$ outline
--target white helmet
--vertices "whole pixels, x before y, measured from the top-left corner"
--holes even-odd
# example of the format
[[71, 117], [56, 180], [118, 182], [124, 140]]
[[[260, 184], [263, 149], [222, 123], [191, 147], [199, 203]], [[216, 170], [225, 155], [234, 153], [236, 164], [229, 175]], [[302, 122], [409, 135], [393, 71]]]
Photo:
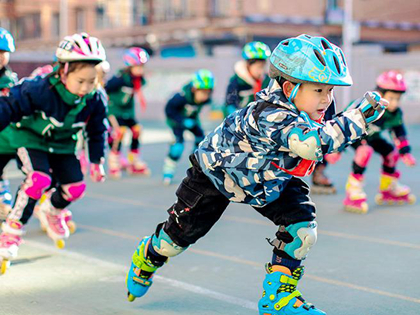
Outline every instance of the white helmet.
[[75, 34], [71, 36], [66, 36], [60, 43], [56, 51], [56, 56], [59, 62], [89, 61], [97, 61], [98, 63], [106, 60], [106, 56], [105, 51], [100, 41], [96, 37], [92, 37], [85, 33], [81, 33], [79, 34]]

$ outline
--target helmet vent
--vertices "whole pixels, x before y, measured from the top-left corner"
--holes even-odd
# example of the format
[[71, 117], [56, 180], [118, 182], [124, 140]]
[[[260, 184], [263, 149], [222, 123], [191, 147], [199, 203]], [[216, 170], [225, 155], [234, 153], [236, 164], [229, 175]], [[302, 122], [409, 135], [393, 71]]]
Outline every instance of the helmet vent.
[[333, 59], [338, 73], [341, 74], [341, 71], [338, 60], [336, 56], [333, 56]]
[[318, 50], [314, 50], [315, 55], [320, 62], [325, 68], [326, 64], [325, 60], [321, 54]]
[[347, 66], [346, 63], [343, 53], [340, 48], [340, 52], [342, 59], [342, 60], [345, 66]]
[[322, 47], [326, 50], [329, 49], [331, 49], [331, 47], [325, 40], [321, 40]]
[[282, 45], [287, 46], [289, 45], [289, 41], [286, 41], [282, 42]]
[[309, 35], [305, 34], [304, 36], [308, 38], [309, 39], [313, 38]]

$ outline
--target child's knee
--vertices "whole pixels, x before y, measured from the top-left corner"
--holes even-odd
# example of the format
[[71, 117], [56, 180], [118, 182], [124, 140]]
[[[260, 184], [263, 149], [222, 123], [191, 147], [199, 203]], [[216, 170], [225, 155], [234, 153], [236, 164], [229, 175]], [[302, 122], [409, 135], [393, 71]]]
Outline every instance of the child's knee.
[[62, 197], [67, 201], [72, 202], [79, 199], [83, 197], [86, 187], [86, 185], [84, 181], [73, 183], [63, 185], [61, 186], [62, 190]]
[[37, 200], [39, 200], [46, 189], [50, 187], [52, 181], [51, 177], [47, 174], [39, 171], [33, 171], [28, 174], [24, 184], [23, 187], [23, 191], [31, 198]]

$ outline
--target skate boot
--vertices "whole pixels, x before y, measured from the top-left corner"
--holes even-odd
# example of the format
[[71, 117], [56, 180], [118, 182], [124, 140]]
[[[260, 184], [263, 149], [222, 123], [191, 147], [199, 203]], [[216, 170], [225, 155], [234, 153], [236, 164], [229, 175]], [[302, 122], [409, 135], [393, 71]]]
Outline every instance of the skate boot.
[[266, 263], [266, 270], [267, 274], [263, 284], [264, 292], [258, 304], [260, 315], [325, 315], [326, 313], [316, 308], [311, 303], [306, 303], [301, 294], [296, 288], [299, 280], [302, 278], [304, 271], [304, 266], [297, 267], [292, 273], [287, 267]]
[[411, 194], [411, 191], [409, 187], [400, 184], [398, 180], [400, 176], [400, 172], [396, 172], [393, 174], [382, 173], [380, 179], [379, 194], [376, 195], [375, 200], [378, 205], [382, 205], [386, 204], [390, 205], [399, 204], [397, 205], [409, 204], [413, 204], [417, 201], [415, 195]]
[[167, 186], [171, 184], [176, 170], [177, 162], [172, 159], [169, 157], [167, 157], [164, 162], [163, 171], [163, 183], [166, 187]]
[[12, 220], [7, 219], [6, 222], [3, 222], [2, 227], [3, 232], [0, 235], [0, 259], [1, 267], [0, 274], [4, 274], [10, 266], [10, 261], [17, 257], [19, 247], [23, 241], [21, 237], [24, 234], [23, 225], [20, 221]]
[[115, 151], [110, 151], [108, 158], [108, 166], [109, 174], [110, 178], [115, 179], [120, 179], [122, 174], [121, 173], [120, 157], [120, 153]]
[[147, 252], [149, 244], [153, 238], [149, 236], [143, 238], [139, 244], [137, 249], [134, 253], [132, 257], [132, 263], [126, 279], [126, 283], [128, 291], [127, 296], [129, 301], [132, 302], [137, 298], [141, 297], [146, 294], [148, 290], [153, 283], [153, 276], [155, 272], [161, 266], [156, 266], [147, 256]]
[[315, 169], [312, 176], [312, 184], [311, 191], [315, 194], [334, 194], [336, 193], [336, 189], [332, 183], [324, 173], [326, 166], [322, 164], [318, 164], [315, 168]]
[[127, 170], [130, 174], [135, 175], [143, 175], [148, 176], [151, 174], [150, 170], [145, 162], [140, 160], [139, 154], [139, 150], [132, 150], [128, 155], [128, 162], [129, 164]]
[[10, 192], [9, 181], [7, 180], [1, 180], [0, 183], [0, 222], [6, 220], [7, 216], [10, 212], [12, 209], [12, 196]]
[[367, 197], [363, 189], [363, 175], [359, 174], [355, 174], [351, 173], [348, 178], [346, 185], [346, 197], [343, 202], [345, 211], [363, 214], [366, 214], [368, 211]]
[[42, 226], [45, 230], [48, 236], [53, 240], [55, 244], [59, 249], [63, 249], [65, 246], [65, 240], [70, 236], [70, 232], [68, 227], [65, 221], [65, 212], [62, 210], [54, 208], [51, 203], [50, 199], [46, 199], [40, 206], [36, 208], [35, 216], [40, 220]]

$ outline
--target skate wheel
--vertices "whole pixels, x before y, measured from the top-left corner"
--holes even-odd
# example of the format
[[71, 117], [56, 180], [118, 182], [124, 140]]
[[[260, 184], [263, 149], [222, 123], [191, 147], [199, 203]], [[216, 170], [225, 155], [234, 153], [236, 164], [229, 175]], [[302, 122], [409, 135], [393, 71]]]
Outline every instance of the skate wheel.
[[65, 241], [62, 239], [58, 239], [60, 240], [56, 240], [55, 243], [56, 247], [60, 249], [64, 249], [65, 245]]
[[6, 260], [3, 260], [1, 264], [1, 268], [0, 273], [1, 275], [5, 274], [7, 270], [10, 266], [10, 261]]
[[375, 201], [377, 205], [384, 205], [384, 201], [382, 197], [383, 196], [379, 194], [375, 196]]
[[127, 294], [127, 298], [129, 302], [132, 302], [137, 298], [129, 292]]
[[362, 214], [366, 214], [368, 211], [368, 204], [366, 203], [362, 203], [360, 207], [345, 206], [344, 209], [345, 211], [353, 213]]
[[77, 226], [75, 222], [71, 220], [72, 221], [68, 221], [67, 224], [67, 225], [69, 229], [70, 234], [74, 234], [77, 228]]
[[416, 196], [412, 194], [411, 193], [408, 197], [408, 204], [409, 204], [411, 205], [416, 203]]

